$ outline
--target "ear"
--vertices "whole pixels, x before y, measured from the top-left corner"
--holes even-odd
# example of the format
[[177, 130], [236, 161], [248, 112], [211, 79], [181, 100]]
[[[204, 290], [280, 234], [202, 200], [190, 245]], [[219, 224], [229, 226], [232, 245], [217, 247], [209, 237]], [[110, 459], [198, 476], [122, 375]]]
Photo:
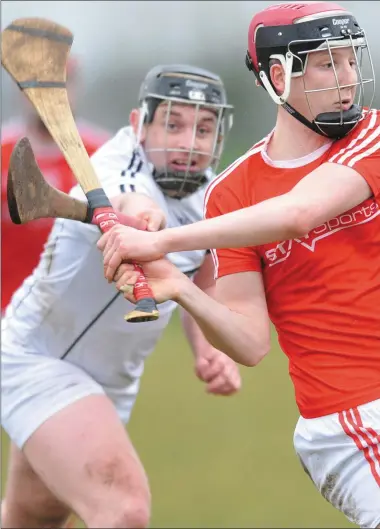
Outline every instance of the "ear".
[[271, 65], [270, 70], [270, 78], [275, 89], [277, 94], [283, 94], [283, 93], [285, 89], [285, 74], [283, 66], [279, 63], [276, 62], [275, 64]]
[[[139, 126], [140, 116], [140, 110], [135, 108], [131, 110], [129, 118], [130, 124], [132, 127], [135, 134], [137, 135]], [[146, 135], [146, 127], [147, 126], [143, 125], [141, 133], [141, 137], [140, 140], [142, 143], [145, 139]]]

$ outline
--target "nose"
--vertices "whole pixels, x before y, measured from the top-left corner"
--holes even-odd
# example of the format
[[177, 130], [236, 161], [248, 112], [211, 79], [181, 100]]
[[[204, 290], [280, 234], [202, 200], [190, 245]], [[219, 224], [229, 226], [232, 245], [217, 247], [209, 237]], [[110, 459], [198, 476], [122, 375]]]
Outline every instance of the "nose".
[[340, 70], [338, 78], [341, 86], [344, 85], [351, 85], [357, 83], [358, 78], [357, 69], [355, 65], [353, 65], [351, 61], [347, 60], [342, 64]]
[[179, 138], [179, 140], [178, 147], [181, 149], [190, 151], [191, 149], [196, 150], [197, 148], [197, 139], [196, 130], [192, 127], [186, 127], [182, 132]]

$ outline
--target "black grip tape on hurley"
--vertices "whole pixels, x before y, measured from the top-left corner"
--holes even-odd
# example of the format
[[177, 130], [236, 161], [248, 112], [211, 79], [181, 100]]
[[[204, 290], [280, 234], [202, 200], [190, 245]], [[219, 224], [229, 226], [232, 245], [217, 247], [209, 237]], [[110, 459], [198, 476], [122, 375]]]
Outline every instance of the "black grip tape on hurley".
[[99, 188], [93, 190], [86, 193], [86, 197], [88, 201], [88, 206], [86, 216], [83, 222], [86, 223], [91, 223], [95, 209], [100, 208], [108, 207], [113, 208], [108, 198], [103, 189]]

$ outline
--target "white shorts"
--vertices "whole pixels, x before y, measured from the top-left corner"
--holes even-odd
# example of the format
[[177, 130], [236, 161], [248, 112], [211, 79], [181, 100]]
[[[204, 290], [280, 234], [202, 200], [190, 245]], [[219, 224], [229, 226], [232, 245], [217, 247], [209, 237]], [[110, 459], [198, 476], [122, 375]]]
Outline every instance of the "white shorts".
[[40, 354], [35, 351], [27, 350], [20, 344], [14, 343], [11, 348], [8, 343], [7, 347], [2, 349], [1, 360], [2, 387], [1, 410], [2, 426], [14, 443], [21, 449], [29, 437], [35, 432], [38, 427], [55, 414], [69, 405], [89, 395], [106, 394], [112, 401], [122, 422], [126, 424], [129, 420], [140, 387], [140, 377], [143, 371], [143, 359], [138, 367], [139, 376], [129, 379], [125, 377], [123, 385], [111, 384], [107, 385], [99, 383], [85, 371], [81, 367], [67, 361]]
[[313, 419], [300, 418], [295, 429], [294, 444], [296, 452], [305, 470], [323, 496], [335, 507], [346, 515], [351, 522], [361, 527], [374, 528], [380, 524], [380, 399], [349, 410]]

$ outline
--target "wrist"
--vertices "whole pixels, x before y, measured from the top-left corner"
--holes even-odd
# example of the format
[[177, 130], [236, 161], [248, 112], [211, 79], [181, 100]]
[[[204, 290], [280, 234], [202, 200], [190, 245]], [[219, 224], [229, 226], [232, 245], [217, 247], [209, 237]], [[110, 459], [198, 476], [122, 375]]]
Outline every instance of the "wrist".
[[159, 254], [163, 256], [177, 250], [173, 250], [173, 238], [171, 233], [174, 228], [167, 228], [156, 232], [156, 249]]
[[173, 299], [176, 302], [186, 310], [188, 310], [189, 305], [191, 299], [193, 295], [193, 290], [198, 288], [194, 285], [193, 281], [184, 274], [181, 273], [181, 278], [178, 280]]

